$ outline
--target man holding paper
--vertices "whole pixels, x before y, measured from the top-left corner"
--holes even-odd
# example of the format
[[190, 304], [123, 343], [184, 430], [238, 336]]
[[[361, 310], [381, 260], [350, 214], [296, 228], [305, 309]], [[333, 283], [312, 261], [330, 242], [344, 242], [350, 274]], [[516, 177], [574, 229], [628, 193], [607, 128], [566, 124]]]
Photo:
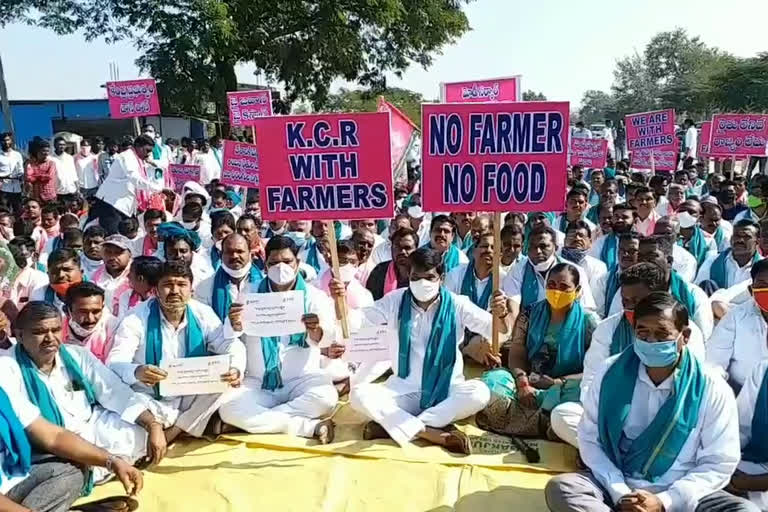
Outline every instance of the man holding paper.
[[[443, 284], [446, 266], [440, 252], [427, 248], [421, 248], [410, 255], [411, 269], [409, 288], [392, 291], [368, 308], [350, 311], [350, 322], [353, 332], [359, 328], [385, 324], [399, 333], [390, 347], [394, 374], [383, 384], [361, 384], [351, 389], [350, 400], [351, 406], [371, 420], [365, 427], [363, 435], [366, 440], [391, 437], [402, 446], [417, 437], [444, 447], [451, 452], [467, 454], [472, 453], [469, 438], [453, 426], [452, 422], [468, 417], [483, 409], [490, 400], [490, 390], [479, 380], [465, 381], [460, 348], [466, 329], [479, 334], [488, 341], [492, 338], [492, 314], [500, 318], [501, 332], [507, 332], [508, 300], [499, 290], [490, 297], [490, 312], [477, 306], [467, 297], [450, 292]], [[329, 288], [336, 297], [344, 297], [344, 284], [333, 279]]]
[[[339, 397], [329, 374], [320, 368], [321, 355], [319, 344], [327, 340], [333, 340], [335, 319], [332, 301], [324, 293], [305, 282], [299, 271], [298, 248], [290, 237], [277, 234], [265, 245], [267, 277], [260, 282], [255, 295], [262, 295], [259, 310], [248, 309], [242, 304], [233, 304], [230, 311], [230, 321], [236, 335], [241, 336], [246, 346], [248, 366], [242, 386], [219, 411], [222, 421], [251, 433], [283, 433], [317, 439], [323, 444], [332, 442], [334, 434], [332, 421], [319, 419], [332, 413]], [[296, 300], [297, 292], [300, 308], [295, 318], [286, 318], [283, 324], [268, 323], [273, 314], [265, 311], [274, 311], [276, 316], [288, 300]], [[329, 357], [340, 357], [344, 347], [332, 345]], [[260, 336], [268, 327], [270, 336]]]
[[182, 359], [221, 354], [231, 354], [231, 370], [220, 377], [232, 387], [238, 387], [245, 365], [245, 349], [238, 339], [226, 336], [221, 322], [211, 308], [191, 298], [193, 280], [190, 267], [178, 262], [166, 262], [157, 287], [157, 296], [138, 305], [123, 319], [115, 335], [114, 343], [107, 360], [108, 366], [133, 388], [154, 398], [150, 403], [150, 409], [166, 429], [166, 438], [170, 442], [183, 431], [195, 437], [202, 435], [209, 420], [222, 401], [222, 393], [162, 397], [160, 383], [167, 378], [166, 365]]

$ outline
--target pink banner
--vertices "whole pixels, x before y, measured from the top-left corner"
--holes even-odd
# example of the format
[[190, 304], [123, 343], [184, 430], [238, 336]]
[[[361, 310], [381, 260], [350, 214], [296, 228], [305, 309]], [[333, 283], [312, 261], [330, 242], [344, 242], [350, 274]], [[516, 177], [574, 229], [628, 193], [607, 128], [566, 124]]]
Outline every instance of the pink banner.
[[667, 109], [658, 111], [633, 114], [625, 116], [625, 120], [627, 143], [627, 148], [631, 153], [631, 167], [641, 169], [651, 169], [669, 171], [677, 169], [678, 149], [678, 142], [675, 132], [675, 113], [673, 109]]
[[571, 141], [571, 157], [570, 159], [571, 165], [579, 165], [585, 168], [597, 168], [601, 169], [605, 167], [607, 151], [607, 141], [604, 139], [596, 139], [574, 138]]
[[422, 148], [422, 169], [423, 189], [430, 192], [422, 195], [424, 210], [441, 212], [482, 211], [506, 212], [511, 211], [564, 211], [565, 203], [569, 124], [569, 102], [519, 102], [513, 103], [460, 104], [422, 104], [423, 143]]
[[377, 112], [390, 112], [390, 138], [391, 148], [392, 166], [393, 172], [399, 166], [405, 156], [410, 144], [413, 134], [418, 128], [409, 118], [393, 105], [384, 99], [384, 97], [379, 97]]
[[222, 166], [221, 183], [231, 185], [249, 187], [253, 188], [258, 187], [260, 178], [259, 171], [260, 163], [256, 145], [226, 140], [225, 139], [222, 160]]
[[159, 99], [155, 79], [141, 79], [136, 80], [113, 82], [107, 82], [106, 87], [111, 118], [115, 119], [132, 118], [134, 117], [160, 115]]
[[446, 103], [500, 102], [513, 102], [521, 100], [520, 76], [502, 78], [450, 83], [445, 83], [441, 85], [442, 100]]
[[229, 117], [231, 126], [249, 126], [253, 125], [255, 120], [261, 117], [273, 116], [271, 94], [271, 90], [250, 90], [252, 91], [227, 92], [227, 101], [229, 108]]
[[699, 135], [697, 154], [698, 159], [708, 158], [711, 153], [711, 135], [712, 121], [706, 121], [702, 123]]
[[174, 181], [174, 187], [177, 193], [180, 193], [185, 183], [191, 181], [197, 183], [200, 181], [200, 165], [172, 164], [171, 163], [168, 168]]
[[270, 171], [261, 177], [260, 198], [263, 218], [267, 220], [351, 220], [364, 218], [389, 219], [394, 216], [394, 205], [390, 147], [390, 133], [389, 116], [385, 113], [348, 113], [270, 117], [257, 120], [255, 125], [259, 144], [261, 165]]
[[766, 146], [768, 142], [768, 114], [717, 114], [713, 116], [711, 137], [710, 152], [711, 156], [766, 156]]

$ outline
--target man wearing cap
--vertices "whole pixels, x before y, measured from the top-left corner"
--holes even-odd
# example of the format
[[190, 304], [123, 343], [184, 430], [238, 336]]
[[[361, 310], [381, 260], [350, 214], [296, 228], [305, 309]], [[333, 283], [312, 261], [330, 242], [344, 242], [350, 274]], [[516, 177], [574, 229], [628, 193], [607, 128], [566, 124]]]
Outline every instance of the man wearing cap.
[[107, 236], [102, 245], [102, 249], [103, 265], [94, 272], [92, 276], [92, 280], [105, 291], [105, 304], [111, 304], [115, 290], [119, 287], [127, 285], [128, 273], [131, 260], [131, 241], [125, 236], [118, 234]]

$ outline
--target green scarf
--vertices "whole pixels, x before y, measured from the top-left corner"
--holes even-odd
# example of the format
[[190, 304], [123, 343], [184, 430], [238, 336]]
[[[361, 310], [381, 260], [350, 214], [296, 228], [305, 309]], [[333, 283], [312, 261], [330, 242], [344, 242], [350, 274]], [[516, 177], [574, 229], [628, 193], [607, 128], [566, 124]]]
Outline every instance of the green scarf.
[[751, 426], [752, 432], [750, 442], [742, 449], [742, 459], [748, 461], [758, 463], [763, 463], [768, 462], [768, 436], [764, 435], [768, 427], [768, 372], [765, 372], [755, 404]]
[[622, 454], [620, 447], [623, 436], [623, 428], [631, 408], [634, 389], [641, 363], [634, 350], [625, 350], [607, 371], [602, 381], [599, 400], [598, 421], [599, 442], [609, 459], [628, 477], [646, 480], [653, 483], [670, 469], [698, 422], [700, 406], [706, 391], [706, 379], [699, 362], [685, 348], [674, 378], [674, 392], [659, 410], [653, 420], [639, 437], [632, 440], [627, 453]]
[[[146, 329], [145, 364], [159, 366], [163, 356], [163, 337], [161, 327], [161, 313], [158, 299], [153, 299], [149, 305], [149, 314]], [[209, 355], [199, 321], [188, 304], [184, 315], [187, 321], [185, 341], [185, 357], [200, 357]], [[158, 383], [153, 388], [155, 398], [159, 400], [163, 398], [160, 393]]]
[[[451, 294], [442, 286], [439, 293], [439, 305], [431, 327], [431, 331], [426, 347], [423, 361], [420, 406], [424, 410], [430, 408], [440, 403], [447, 398], [449, 390], [456, 358], [457, 343], [456, 331], [455, 305]], [[399, 308], [399, 330], [398, 377], [405, 380], [410, 374], [411, 335], [412, 327], [412, 308], [415, 304], [411, 293], [408, 288], [404, 293]]]
[[632, 345], [634, 341], [634, 332], [632, 327], [624, 314], [622, 313], [621, 318], [614, 330], [612, 340], [610, 347], [610, 355], [612, 356], [624, 351], [628, 347]]
[[613, 233], [609, 233], [611, 234], [605, 235], [600, 255], [600, 259], [604, 262], [609, 269], [615, 267], [618, 262], [618, 237]]
[[[580, 303], [576, 301], [572, 306], [557, 334], [557, 359], [550, 376], [555, 378], [583, 372], [583, 362], [586, 348], [586, 336], [587, 318]], [[551, 320], [551, 309], [548, 301], [544, 300], [533, 305], [530, 311], [526, 344], [528, 359], [532, 359], [541, 349], [545, 343], [545, 336]]]
[[620, 270], [617, 264], [613, 267], [609, 267], [609, 274], [606, 286], [605, 297], [604, 312], [603, 317], [607, 318], [609, 315], [613, 299], [620, 287]]
[[[216, 272], [213, 282], [213, 288], [211, 300], [211, 304], [212, 308], [222, 322], [226, 320], [231, 307], [231, 299], [228, 287], [231, 281], [230, 276], [226, 273], [224, 269], [220, 267]], [[263, 278], [263, 274], [256, 265], [252, 264], [248, 276], [248, 283], [257, 283]]]
[[693, 317], [698, 309], [698, 305], [693, 294], [684, 279], [680, 277], [676, 271], [672, 270], [670, 278], [670, 294], [674, 296], [679, 302], [685, 306], [690, 316]]
[[714, 236], [715, 242], [717, 246], [718, 251], [719, 251], [721, 246], [724, 239], [724, 231], [721, 225], [718, 225], [718, 226], [713, 236]]
[[[718, 286], [720, 288], [728, 288], [732, 283], [727, 283], [726, 261], [728, 257], [732, 252], [731, 247], [719, 254], [710, 267], [710, 279], [714, 281]], [[752, 261], [752, 265], [761, 259], [759, 252], [756, 250], [753, 256]]]
[[[262, 381], [262, 389], [273, 391], [283, 387], [281, 372], [281, 364], [279, 356], [279, 350], [280, 336], [274, 336], [272, 337], [261, 337], [261, 346], [265, 369]], [[306, 331], [293, 334], [290, 337], [289, 345], [297, 346], [303, 348], [309, 348], [306, 338]], [[297, 276], [293, 290], [302, 291], [304, 298], [304, 312], [307, 313], [307, 290], [305, 282], [301, 274], [297, 272]], [[270, 279], [264, 278], [259, 285], [257, 293], [270, 293], [272, 292]]]
[[4, 390], [0, 387], [0, 441], [4, 456], [0, 478], [1, 482], [3, 476], [10, 477], [27, 475], [31, 467], [31, 446], [25, 430], [11, 404], [8, 396]]
[[475, 276], [474, 261], [472, 259], [467, 266], [461, 285], [461, 295], [467, 296], [475, 305], [484, 310], [488, 310], [491, 293], [493, 288], [490, 282], [487, 283], [482, 294], [478, 296]]
[[318, 255], [319, 253], [316, 241], [314, 237], [311, 237], [307, 243], [307, 250], [306, 263], [314, 268], [316, 272], [320, 272], [320, 266], [319, 259]]
[[707, 258], [708, 250], [708, 240], [704, 235], [700, 226], [696, 225], [693, 229], [693, 234], [689, 242], [687, 250], [693, 255], [697, 263], [697, 270]]

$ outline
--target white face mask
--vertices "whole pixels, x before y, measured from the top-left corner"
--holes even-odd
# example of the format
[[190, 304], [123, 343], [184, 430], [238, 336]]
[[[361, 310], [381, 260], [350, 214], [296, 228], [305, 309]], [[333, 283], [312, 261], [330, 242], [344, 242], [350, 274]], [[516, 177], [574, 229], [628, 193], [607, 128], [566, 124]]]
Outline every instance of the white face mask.
[[355, 276], [359, 268], [351, 264], [346, 264], [339, 267], [340, 278], [342, 282], [347, 283], [351, 282], [355, 277]]
[[198, 222], [186, 222], [182, 221], [181, 223], [184, 228], [188, 230], [196, 230], [198, 226]]
[[287, 285], [293, 282], [296, 278], [296, 271], [290, 265], [281, 262], [268, 268], [267, 274], [269, 279], [274, 283], [281, 286]]
[[698, 218], [692, 215], [688, 211], [684, 211], [677, 214], [677, 217], [681, 228], [685, 229], [690, 228], [696, 225], [698, 221]]
[[98, 323], [94, 325], [91, 329], [87, 329], [82, 326], [73, 319], [70, 319], [68, 323], [70, 327], [75, 334], [76, 335], [81, 338], [85, 338], [91, 335], [95, 331], [98, 326]]
[[534, 268], [538, 272], [542, 272], [546, 271], [554, 264], [555, 260], [555, 256], [553, 254], [550, 258], [543, 262], [538, 264], [533, 264], [533, 262], [529, 260]]
[[248, 275], [250, 271], [251, 267], [251, 263], [249, 262], [242, 268], [238, 270], [233, 269], [229, 267], [222, 261], [221, 263], [221, 267], [224, 271], [226, 273], [231, 277], [235, 279], [241, 279]]
[[407, 211], [408, 215], [412, 218], [421, 218], [425, 215], [424, 214], [422, 207], [418, 205], [414, 205], [416, 206], [410, 206]]
[[419, 301], [424, 302], [431, 300], [436, 297], [439, 292], [441, 282], [437, 281], [432, 281], [425, 279], [414, 281], [410, 281], [409, 288], [415, 299]]

